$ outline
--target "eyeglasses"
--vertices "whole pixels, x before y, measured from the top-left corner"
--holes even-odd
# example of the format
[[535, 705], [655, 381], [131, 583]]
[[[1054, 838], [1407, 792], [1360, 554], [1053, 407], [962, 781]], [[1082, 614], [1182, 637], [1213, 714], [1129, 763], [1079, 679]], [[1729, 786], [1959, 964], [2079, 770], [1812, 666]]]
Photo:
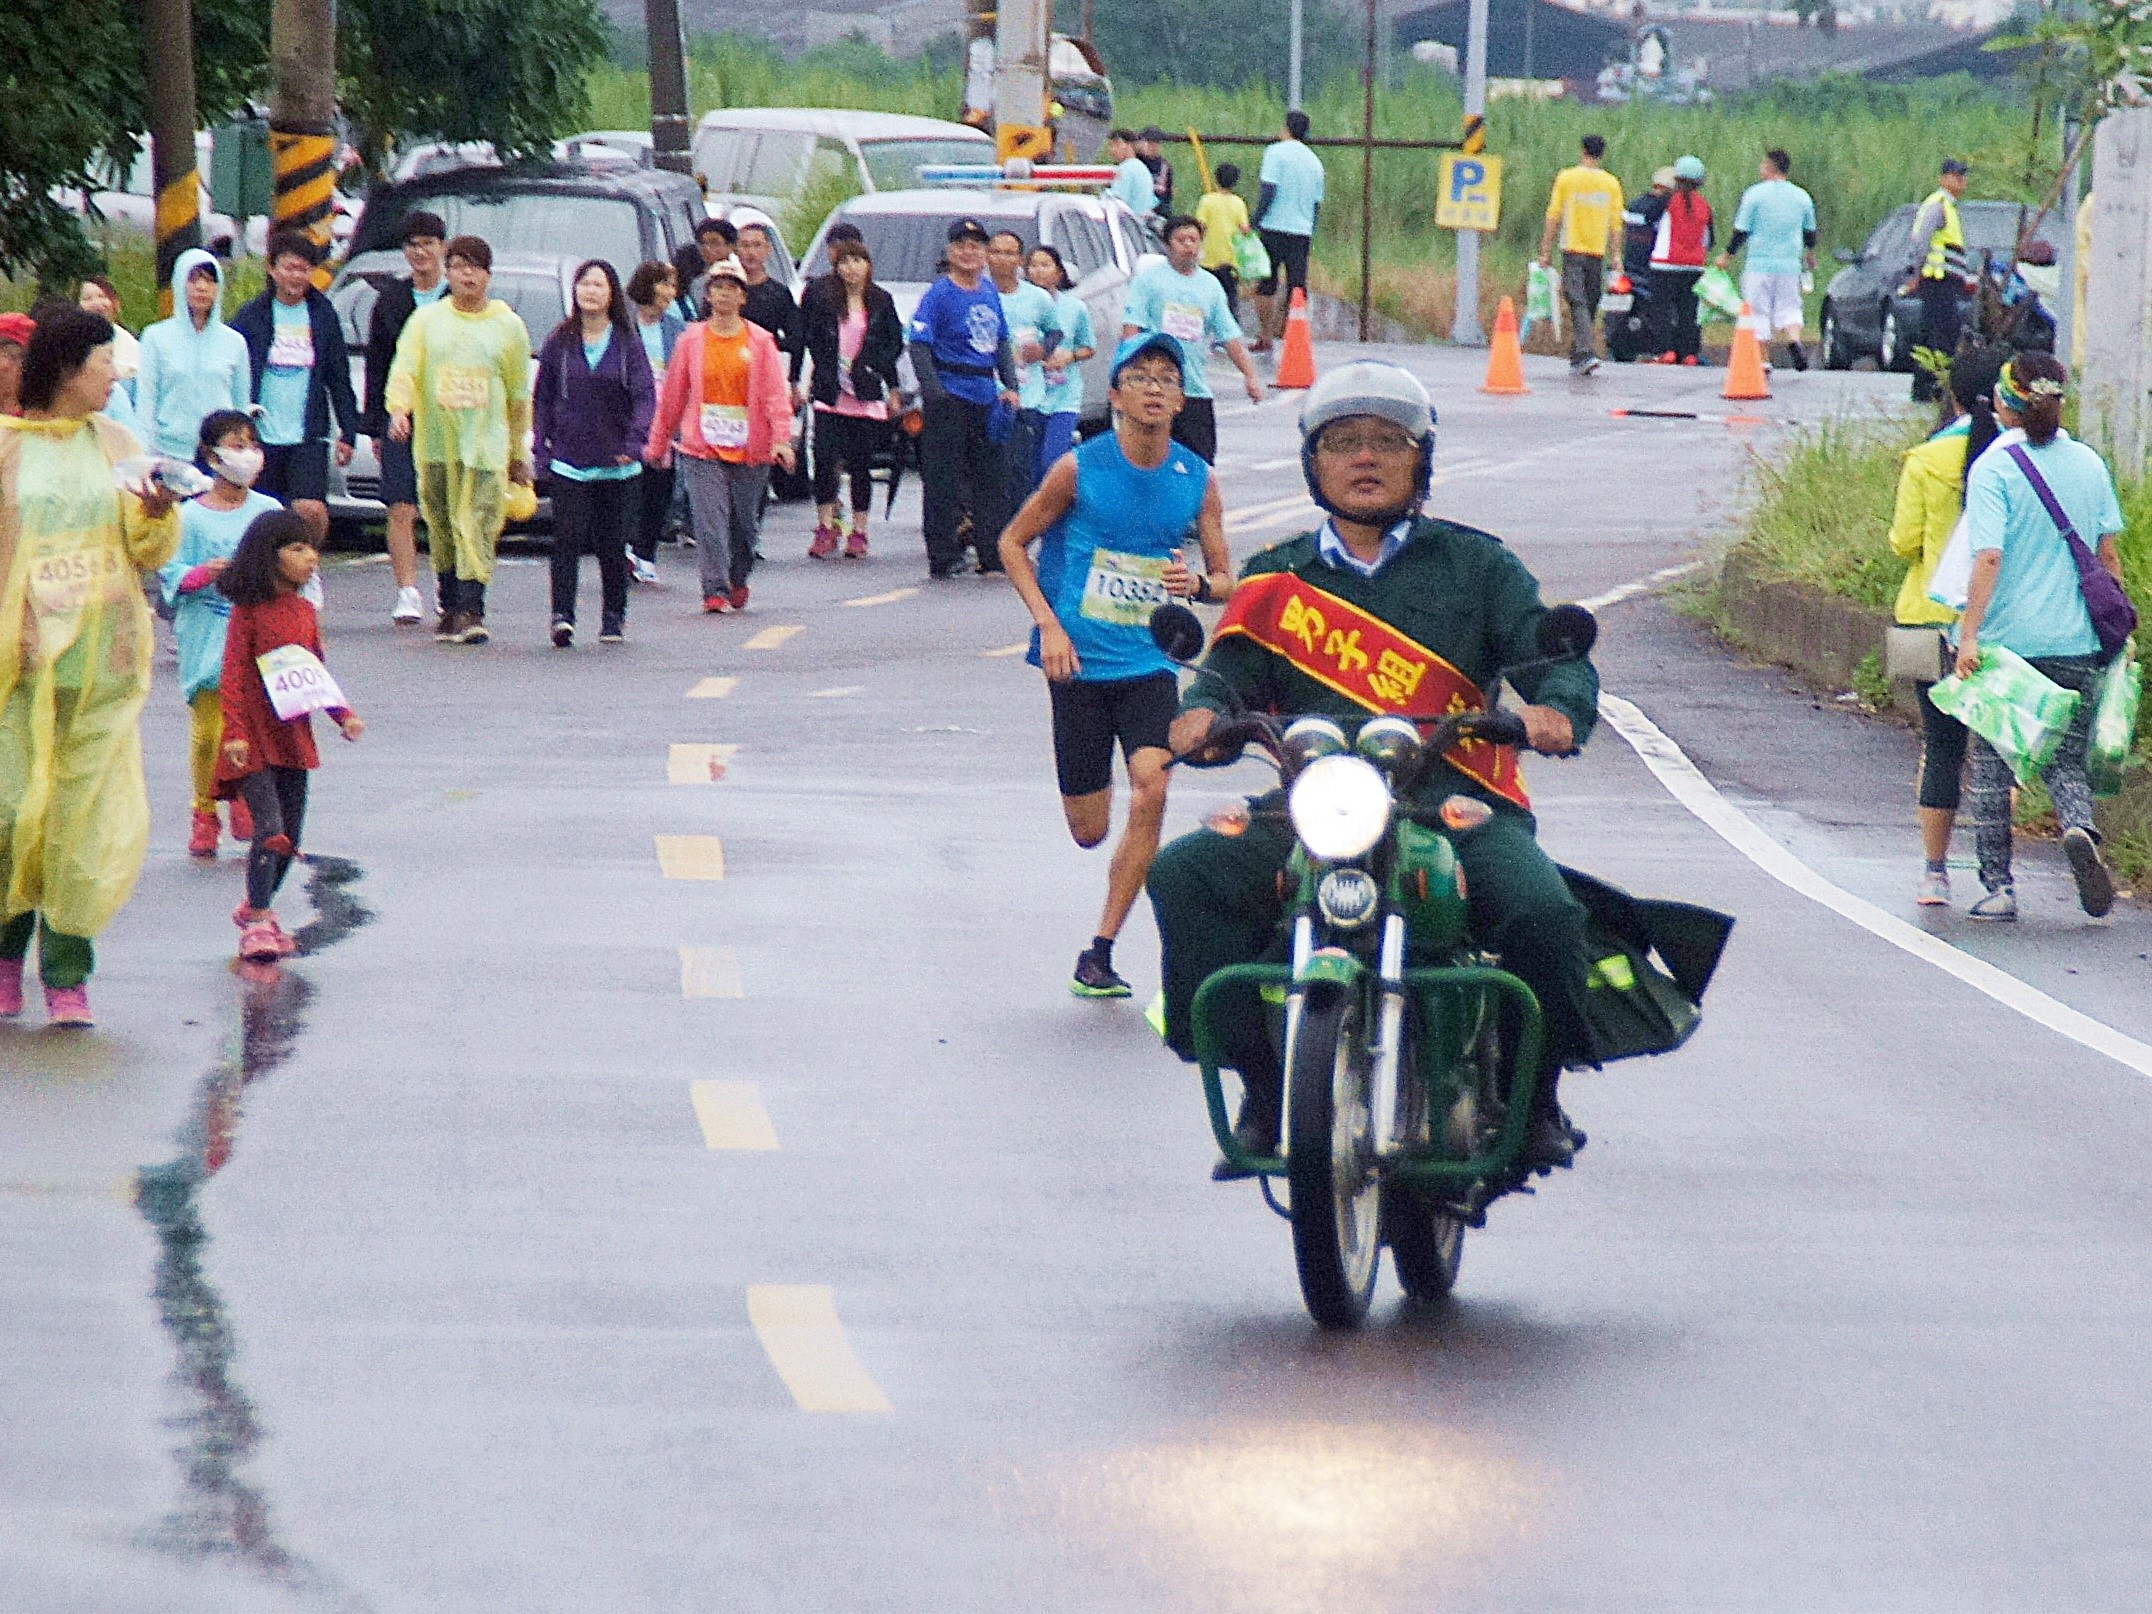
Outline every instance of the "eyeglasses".
[[1417, 451], [1419, 444], [1402, 430], [1371, 425], [1341, 425], [1325, 430], [1318, 439], [1318, 448], [1324, 452], [1347, 456], [1370, 453], [1386, 457], [1400, 457]]
[[1123, 372], [1115, 383], [1118, 388], [1146, 392], [1167, 393], [1184, 390], [1183, 380], [1179, 376], [1153, 372], [1132, 370]]

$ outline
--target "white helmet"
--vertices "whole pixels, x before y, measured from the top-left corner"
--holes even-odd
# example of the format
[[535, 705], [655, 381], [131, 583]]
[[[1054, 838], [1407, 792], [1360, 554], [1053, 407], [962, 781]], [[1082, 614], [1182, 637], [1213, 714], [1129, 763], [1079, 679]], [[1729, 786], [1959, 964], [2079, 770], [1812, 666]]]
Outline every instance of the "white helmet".
[[1322, 494], [1314, 463], [1314, 442], [1325, 425], [1352, 416], [1373, 416], [1401, 426], [1421, 447], [1420, 472], [1412, 502], [1389, 518], [1394, 521], [1412, 513], [1431, 494], [1437, 413], [1422, 382], [1399, 365], [1378, 361], [1359, 361], [1342, 366], [1319, 380], [1306, 394], [1300, 416], [1303, 473], [1311, 498], [1323, 509], [1338, 514]]

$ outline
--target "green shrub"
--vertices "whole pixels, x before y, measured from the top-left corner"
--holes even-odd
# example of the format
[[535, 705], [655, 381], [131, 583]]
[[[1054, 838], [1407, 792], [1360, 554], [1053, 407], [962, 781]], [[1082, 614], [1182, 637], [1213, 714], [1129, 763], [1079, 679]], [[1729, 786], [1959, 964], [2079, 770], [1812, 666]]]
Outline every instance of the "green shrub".
[[1891, 420], [1847, 420], [1839, 417], [1803, 431], [1776, 458], [1753, 460], [1749, 479], [1754, 502], [1736, 545], [1771, 575], [1806, 582], [1866, 605], [1888, 608], [1894, 601], [1907, 566], [1890, 548], [1887, 539], [1902, 454], [1922, 436], [1920, 424]]

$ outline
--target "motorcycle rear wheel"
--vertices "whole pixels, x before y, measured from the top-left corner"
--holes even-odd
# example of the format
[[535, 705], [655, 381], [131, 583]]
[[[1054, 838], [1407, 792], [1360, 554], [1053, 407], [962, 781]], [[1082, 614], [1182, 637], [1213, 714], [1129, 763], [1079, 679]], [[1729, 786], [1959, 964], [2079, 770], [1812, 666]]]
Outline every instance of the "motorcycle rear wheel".
[[1372, 1168], [1369, 1107], [1370, 1059], [1356, 1001], [1340, 993], [1329, 1002], [1302, 1008], [1291, 1053], [1288, 1164], [1295, 1256], [1305, 1304], [1314, 1320], [1327, 1329], [1355, 1329], [1367, 1316], [1378, 1272], [1381, 1244], [1381, 1186]]

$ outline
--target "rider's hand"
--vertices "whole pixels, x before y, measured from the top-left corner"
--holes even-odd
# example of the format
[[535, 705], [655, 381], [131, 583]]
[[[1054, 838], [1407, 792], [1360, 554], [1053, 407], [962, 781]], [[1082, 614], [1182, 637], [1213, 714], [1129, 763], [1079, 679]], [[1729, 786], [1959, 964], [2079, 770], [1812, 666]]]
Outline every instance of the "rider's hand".
[[1081, 671], [1081, 662], [1065, 629], [1058, 621], [1040, 626], [1040, 650], [1042, 669], [1047, 677], [1054, 682], [1064, 682], [1074, 679]]
[[1982, 659], [1982, 653], [1976, 637], [1966, 636], [1961, 638], [1954, 667], [1955, 674], [1960, 677], [1969, 677], [1979, 670]]
[[1174, 755], [1199, 763], [1222, 760], [1221, 756], [1204, 744], [1216, 725], [1218, 713], [1208, 708], [1193, 708], [1176, 716], [1169, 729], [1169, 747]]
[[1526, 705], [1517, 713], [1525, 724], [1529, 744], [1532, 749], [1543, 754], [1559, 756], [1570, 754], [1575, 748], [1574, 729], [1570, 718], [1559, 710], [1541, 705]]

